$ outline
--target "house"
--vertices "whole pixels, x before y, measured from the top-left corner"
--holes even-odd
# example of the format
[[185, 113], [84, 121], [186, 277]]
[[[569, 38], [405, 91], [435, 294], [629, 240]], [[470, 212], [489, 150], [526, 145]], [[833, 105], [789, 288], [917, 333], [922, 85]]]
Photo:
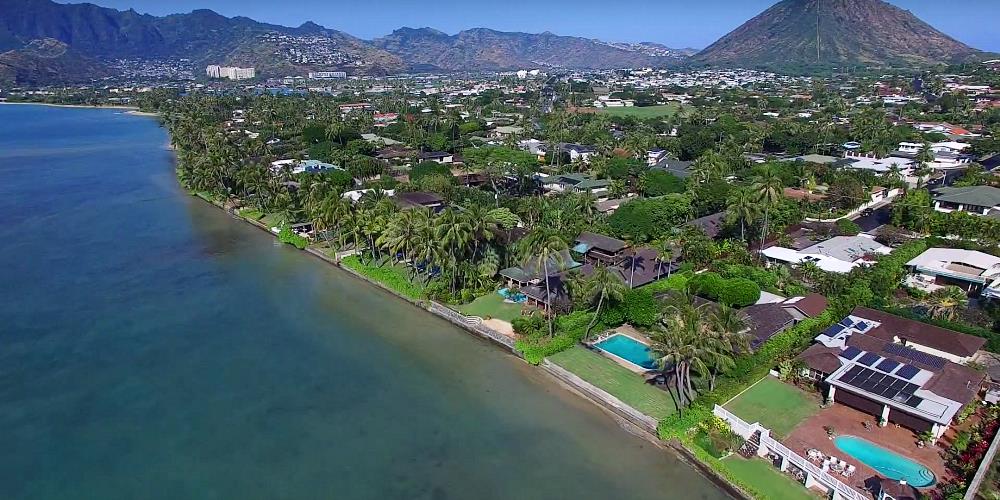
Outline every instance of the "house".
[[388, 145], [384, 148], [377, 151], [375, 158], [397, 164], [405, 163], [416, 157], [418, 153], [416, 150], [408, 148], [401, 144], [397, 144], [393, 145]]
[[612, 214], [624, 203], [634, 199], [634, 196], [628, 196], [624, 198], [614, 199], [609, 199], [601, 201], [595, 201], [595, 208], [599, 213], [606, 214]]
[[441, 210], [444, 206], [444, 199], [434, 193], [424, 192], [397, 192], [393, 198], [397, 206], [401, 209], [426, 208], [435, 211]]
[[547, 270], [549, 275], [556, 274], [581, 267], [583, 264], [575, 261], [568, 251], [563, 251], [560, 256], [551, 258], [545, 263], [539, 263], [537, 258], [532, 258], [526, 259], [521, 265], [503, 269], [498, 274], [505, 279], [508, 287], [523, 287], [531, 284], [540, 282], [543, 275]]
[[597, 152], [595, 147], [569, 143], [561, 143], [558, 147], [559, 151], [568, 155], [572, 163], [580, 162], [589, 163], [591, 156]]
[[721, 233], [725, 223], [726, 213], [724, 212], [719, 212], [710, 215], [695, 219], [685, 224], [686, 226], [695, 227], [699, 229], [708, 236], [713, 239], [717, 238]]
[[879, 175], [888, 173], [896, 167], [904, 177], [911, 177], [917, 166], [913, 158], [896, 155], [880, 158], [874, 155], [869, 155], [847, 151], [842, 159], [837, 162], [833, 165], [839, 168], [870, 171]]
[[863, 236], [838, 236], [812, 245], [801, 250], [796, 250], [778, 246], [773, 246], [765, 249], [761, 252], [771, 262], [779, 262], [792, 265], [811, 262], [821, 269], [828, 272], [848, 273], [857, 266], [874, 262], [873, 257], [877, 255], [884, 255], [891, 252], [891, 248], [877, 242], [871, 238]]
[[429, 152], [425, 152], [419, 153], [418, 158], [421, 161], [431, 161], [442, 164], [450, 164], [454, 162], [454, 156], [452, 153], [437, 151], [433, 151]]
[[599, 196], [607, 193], [610, 181], [603, 179], [597, 179], [591, 176], [579, 173], [569, 173], [541, 178], [543, 185], [547, 190], [557, 192], [573, 191], [580, 192], [587, 192]]
[[905, 264], [911, 272], [921, 278], [918, 280], [926, 284], [922, 288], [932, 290], [944, 286], [957, 286], [972, 294], [980, 293], [984, 296], [992, 298], [1000, 298], [1000, 258], [978, 251], [948, 248], [930, 248]]
[[523, 135], [524, 131], [524, 127], [512, 126], [499, 126], [490, 132], [490, 137], [498, 139], [504, 139], [508, 137], [515, 137]]
[[355, 112], [368, 111], [373, 109], [373, 106], [369, 103], [363, 102], [356, 103], [340, 104], [339, 108], [342, 115], [346, 115]]
[[456, 183], [459, 185], [467, 187], [477, 187], [485, 185], [488, 181], [486, 175], [476, 172], [454, 175]]
[[656, 148], [647, 151], [647, 166], [653, 167], [666, 158], [668, 153], [667, 150], [660, 148]]
[[671, 158], [663, 158], [656, 164], [652, 166], [652, 169], [657, 170], [661, 170], [683, 179], [690, 177], [691, 173], [691, 168], [694, 162], [688, 161], [683, 161]]
[[288, 169], [292, 174], [311, 173], [316, 173], [329, 170], [346, 170], [341, 166], [314, 160], [306, 160], [286, 159], [284, 160], [278, 160], [271, 163], [270, 170], [275, 174], [280, 173], [282, 169]]
[[798, 322], [804, 319], [818, 316], [824, 312], [828, 306], [828, 302], [826, 298], [819, 294], [813, 293], [808, 295], [789, 298], [780, 303], [784, 310], [789, 314]]
[[750, 333], [752, 337], [750, 341], [750, 348], [755, 349], [775, 335], [791, 327], [796, 323], [796, 319], [779, 303], [764, 303], [751, 305], [740, 309], [750, 327]]
[[934, 209], [939, 212], [949, 213], [955, 211], [962, 211], [976, 215], [983, 215], [1000, 214], [1000, 188], [988, 186], [969, 186], [967, 187], [943, 187], [934, 190]]
[[679, 270], [680, 266], [674, 261], [665, 262], [661, 259], [658, 251], [650, 247], [641, 247], [626, 251], [626, 255], [622, 261], [612, 268], [619, 273], [624, 282], [631, 288], [639, 288], [654, 282]]
[[398, 113], [375, 113], [373, 118], [374, 126], [377, 127], [384, 127], [397, 122], [398, 118]]
[[864, 307], [857, 307], [848, 316], [816, 337], [815, 343], [797, 357], [806, 365], [805, 375], [824, 384], [828, 404], [839, 403], [877, 417], [882, 425], [894, 423], [920, 433], [929, 431], [936, 437], [943, 435], [961, 409], [977, 398], [986, 374], [965, 365], [985, 343], [986, 339], [963, 334]]
[[629, 246], [625, 241], [620, 240], [599, 234], [588, 232], [582, 232], [576, 240], [572, 249], [576, 253], [583, 255], [586, 263], [597, 264], [609, 266], [619, 264], [626, 256], [626, 251]]
[[389, 147], [404, 144], [401, 142], [393, 139], [380, 136], [375, 134], [368, 133], [361, 134], [362, 139], [374, 144], [380, 144]]

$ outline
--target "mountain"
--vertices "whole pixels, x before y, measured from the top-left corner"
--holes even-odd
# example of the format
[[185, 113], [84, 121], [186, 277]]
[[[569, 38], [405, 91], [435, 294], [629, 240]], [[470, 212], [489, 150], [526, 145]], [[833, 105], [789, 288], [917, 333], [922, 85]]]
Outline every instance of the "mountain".
[[902, 65], [944, 63], [966, 59], [980, 52], [939, 31], [907, 11], [880, 0], [782, 0], [692, 57], [695, 62], [723, 65], [761, 66], [827, 65], [859, 64], [868, 65]]
[[452, 35], [428, 28], [402, 28], [383, 38], [368, 41], [309, 22], [295, 28], [263, 23], [244, 17], [227, 17], [206, 9], [160, 17], [86, 4], [62, 4], [47, 0], [0, 0], [0, 52], [9, 51], [6, 74], [18, 73], [17, 64], [25, 64], [28, 74], [56, 74], [39, 70], [37, 63], [55, 64], [59, 58], [39, 58], [27, 48], [44, 40], [61, 42], [69, 59], [84, 58], [78, 73], [69, 65], [58, 82], [87, 80], [100, 73], [94, 64], [121, 59], [186, 59], [197, 67], [212, 64], [254, 66], [260, 76], [282, 76], [314, 71], [342, 70], [354, 75], [379, 75], [410, 71], [470, 71], [549, 67], [596, 69], [668, 65], [686, 57], [686, 52], [651, 43], [608, 43], [597, 40], [546, 33], [536, 34], [503, 32], [482, 28], [471, 29]]
[[0, 53], [0, 82], [23, 85], [31, 85], [53, 83], [76, 83], [94, 80], [109, 76], [113, 73], [108, 67], [99, 62], [81, 55], [68, 47], [65, 43], [49, 38], [33, 40], [23, 48]]
[[602, 69], [629, 67], [656, 66], [677, 62], [682, 56], [663, 53], [654, 55], [650, 47], [620, 46], [586, 38], [556, 35], [548, 32], [537, 34], [497, 31], [484, 28], [474, 28], [450, 35], [431, 28], [400, 28], [385, 37], [371, 41], [375, 46], [398, 56], [415, 69], [460, 70], [499, 70], [538, 67]]

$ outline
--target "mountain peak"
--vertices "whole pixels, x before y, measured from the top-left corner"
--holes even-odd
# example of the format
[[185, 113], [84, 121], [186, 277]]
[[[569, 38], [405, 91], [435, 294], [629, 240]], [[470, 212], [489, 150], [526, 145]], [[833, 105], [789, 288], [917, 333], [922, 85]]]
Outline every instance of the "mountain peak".
[[712, 64], [773, 66], [858, 64], [875, 65], [898, 64], [928, 64], [954, 61], [972, 55], [977, 51], [939, 31], [907, 11], [881, 0], [782, 0], [731, 32], [695, 56], [695, 60]]

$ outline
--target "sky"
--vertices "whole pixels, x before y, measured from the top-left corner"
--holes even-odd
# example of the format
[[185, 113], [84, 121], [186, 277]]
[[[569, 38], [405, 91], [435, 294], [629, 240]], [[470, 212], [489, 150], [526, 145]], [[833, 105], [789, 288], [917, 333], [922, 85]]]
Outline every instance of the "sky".
[[[594, 0], [507, 0], [493, 1], [471, 0], [297, 0], [286, 2], [250, 0], [88, 0], [99, 5], [121, 9], [133, 8], [138, 12], [159, 15], [209, 8], [227, 16], [246, 16], [260, 21], [295, 27], [308, 20], [366, 39], [383, 36], [400, 27], [432, 27], [451, 34], [467, 28], [484, 27], [503, 31], [544, 32], [601, 39], [606, 41], [657, 42], [675, 48], [703, 48], [771, 5], [777, 0]], [[893, 4], [911, 11], [926, 22], [957, 39], [979, 49], [1000, 52], [1000, 36], [995, 21], [1000, 18], [1000, 0], [891, 0]], [[57, 0], [63, 3], [76, 3], [84, 0]]]

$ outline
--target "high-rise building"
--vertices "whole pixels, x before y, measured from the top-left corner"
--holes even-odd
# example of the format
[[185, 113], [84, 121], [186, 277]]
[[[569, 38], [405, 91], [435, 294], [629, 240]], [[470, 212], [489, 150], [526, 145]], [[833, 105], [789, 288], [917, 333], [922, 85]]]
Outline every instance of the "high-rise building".
[[209, 78], [225, 78], [233, 80], [242, 80], [251, 79], [256, 77], [255, 68], [228, 67], [215, 65], [210, 65], [206, 67], [206, 73]]

